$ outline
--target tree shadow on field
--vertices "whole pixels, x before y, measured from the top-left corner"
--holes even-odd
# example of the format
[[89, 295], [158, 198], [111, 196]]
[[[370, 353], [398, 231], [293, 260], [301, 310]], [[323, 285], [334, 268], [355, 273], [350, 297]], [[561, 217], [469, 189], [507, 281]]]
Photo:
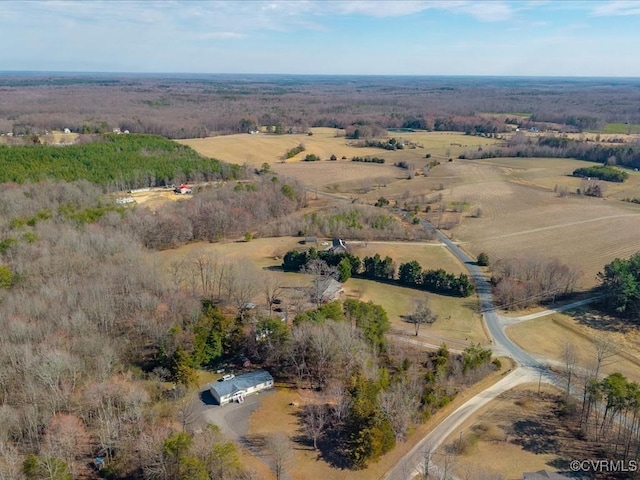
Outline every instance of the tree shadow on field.
[[[337, 425], [329, 425], [321, 435], [317, 438], [317, 455], [316, 460], [321, 460], [327, 463], [331, 467], [343, 470], [348, 469], [352, 466], [347, 454], [346, 449], [345, 440]], [[300, 445], [300, 450], [310, 451], [314, 451], [313, 442], [304, 432], [303, 424], [305, 415], [304, 409], [300, 409], [296, 414], [298, 418], [299, 428], [296, 435], [292, 439], [296, 444]]]
[[535, 419], [525, 419], [516, 421], [511, 427], [512, 433], [515, 437], [513, 443], [519, 445], [525, 450], [538, 454], [546, 454], [557, 453], [559, 445], [556, 438], [557, 432], [555, 425], [543, 419], [539, 420]]
[[567, 312], [570, 315], [574, 317], [579, 324], [598, 330], [602, 331], [625, 334], [635, 330], [640, 326], [640, 322], [628, 319], [619, 318], [596, 311], [590, 311], [581, 309]]

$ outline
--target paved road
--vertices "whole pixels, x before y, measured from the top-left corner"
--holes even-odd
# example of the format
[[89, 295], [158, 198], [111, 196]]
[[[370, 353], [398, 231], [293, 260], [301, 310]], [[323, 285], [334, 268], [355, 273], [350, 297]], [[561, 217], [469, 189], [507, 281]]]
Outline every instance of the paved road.
[[427, 221], [421, 221], [422, 225], [434, 234], [435, 238], [442, 242], [467, 267], [476, 287], [484, 320], [492, 340], [491, 348], [495, 354], [511, 357], [519, 367], [500, 381], [472, 398], [451, 414], [426, 436], [388, 472], [385, 478], [389, 480], [407, 480], [419, 473], [425, 450], [435, 451], [455, 429], [481, 407], [502, 393], [509, 390], [519, 384], [544, 379], [545, 382], [557, 383], [557, 380], [545, 363], [539, 361], [511, 341], [506, 335], [504, 330], [509, 321], [497, 313], [493, 300], [491, 285], [485, 278], [481, 270], [469, 256], [457, 245]]
[[555, 308], [542, 311], [523, 316], [517, 317], [503, 317], [503, 322], [510, 325], [537, 318], [573, 309], [577, 307], [592, 303], [596, 301], [602, 297], [600, 296], [597, 296], [566, 304]]

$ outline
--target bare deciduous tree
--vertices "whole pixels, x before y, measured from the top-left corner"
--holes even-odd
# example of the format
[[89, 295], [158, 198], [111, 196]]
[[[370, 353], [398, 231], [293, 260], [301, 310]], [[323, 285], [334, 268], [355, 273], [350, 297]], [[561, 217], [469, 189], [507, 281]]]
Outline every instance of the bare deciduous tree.
[[564, 373], [566, 377], [567, 381], [566, 388], [566, 393], [569, 395], [571, 392], [571, 388], [572, 382], [575, 372], [578, 360], [578, 356], [576, 350], [575, 344], [571, 342], [565, 342], [563, 349], [563, 353]]
[[308, 438], [312, 440], [313, 444], [314, 450], [318, 450], [317, 442], [323, 434], [327, 425], [328, 417], [327, 407], [324, 405], [317, 405], [313, 404], [305, 407], [303, 422], [304, 430]]
[[283, 288], [282, 283], [279, 277], [270, 273], [265, 273], [262, 277], [262, 292], [265, 298], [267, 305], [269, 309], [269, 315], [272, 315], [273, 306], [279, 299], [282, 293]]
[[414, 312], [409, 315], [408, 320], [409, 322], [414, 324], [415, 332], [415, 336], [418, 336], [420, 327], [423, 324], [431, 324], [436, 321], [437, 317], [431, 310], [428, 304], [428, 298], [423, 299], [418, 301], [415, 308]]
[[276, 480], [282, 480], [286, 471], [293, 459], [291, 443], [288, 437], [282, 433], [276, 433], [269, 436], [266, 441], [267, 448], [272, 460], [272, 466], [275, 474]]

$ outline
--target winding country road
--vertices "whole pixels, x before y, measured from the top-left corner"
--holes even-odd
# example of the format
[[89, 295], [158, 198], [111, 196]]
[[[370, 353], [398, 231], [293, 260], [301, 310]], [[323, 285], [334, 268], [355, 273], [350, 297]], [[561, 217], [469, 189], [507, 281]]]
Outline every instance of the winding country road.
[[[408, 480], [421, 473], [425, 450], [434, 451], [472, 414], [502, 393], [507, 391], [519, 384], [538, 380], [556, 384], [556, 379], [546, 364], [537, 360], [510, 340], [503, 329], [511, 322], [497, 313], [493, 299], [491, 287], [480, 269], [468, 255], [440, 231], [427, 221], [421, 220], [422, 225], [450, 250], [468, 269], [476, 287], [484, 320], [491, 338], [493, 352], [498, 355], [511, 357], [519, 366], [501, 380], [473, 397], [452, 413], [426, 436], [388, 472], [385, 478], [389, 480]], [[436, 472], [438, 467], [433, 467]]]
[[[421, 226], [433, 233], [434, 237], [447, 247], [468, 269], [476, 288], [484, 321], [489, 333], [493, 353], [499, 356], [506, 356], [512, 358], [517, 366], [501, 380], [473, 397], [453, 412], [415, 445], [385, 476], [385, 480], [409, 480], [422, 473], [421, 469], [424, 462], [424, 451], [433, 452], [468, 418], [479, 409], [498, 396], [520, 384], [538, 381], [547, 383], [558, 384], [558, 379], [551, 371], [547, 363], [536, 359], [509, 339], [505, 332], [505, 327], [517, 321], [523, 321], [529, 318], [512, 319], [499, 315], [494, 304], [491, 285], [485, 278], [480, 268], [459, 246], [426, 220], [420, 220]], [[344, 201], [350, 200], [334, 194], [315, 191], [317, 195]], [[438, 467], [432, 463], [429, 470], [433, 473], [439, 473]], [[547, 311], [534, 314], [531, 319], [553, 312]], [[581, 302], [581, 304], [589, 303], [593, 298]], [[400, 210], [395, 209], [396, 213], [403, 214]]]

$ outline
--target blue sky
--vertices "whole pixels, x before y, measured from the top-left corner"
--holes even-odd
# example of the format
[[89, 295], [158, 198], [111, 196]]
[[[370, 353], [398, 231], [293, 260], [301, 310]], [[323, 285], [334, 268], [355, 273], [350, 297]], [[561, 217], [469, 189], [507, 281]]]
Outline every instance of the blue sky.
[[343, 74], [408, 75], [640, 76], [640, 1], [574, 1], [568, 0], [492, 1], [365, 1], [294, 0], [284, 1], [129, 1], [121, 0], [61, 1], [21, 1], [1, 0], [0, 5], [0, 70], [131, 72]]

